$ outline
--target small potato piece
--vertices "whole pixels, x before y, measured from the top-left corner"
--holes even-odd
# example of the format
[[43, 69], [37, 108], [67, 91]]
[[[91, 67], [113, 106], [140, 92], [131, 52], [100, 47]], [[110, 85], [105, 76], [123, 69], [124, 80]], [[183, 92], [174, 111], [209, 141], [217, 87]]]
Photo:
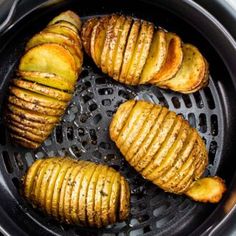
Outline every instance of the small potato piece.
[[[68, 50], [58, 44], [52, 43], [46, 43], [41, 45], [36, 46], [27, 51], [23, 56], [20, 61], [19, 68], [20, 71], [28, 71], [32, 72], [33, 71], [47, 73], [52, 73], [57, 75], [63, 78], [67, 81], [72, 83], [74, 85], [77, 79], [77, 72], [75, 60]], [[53, 57], [53, 63], [51, 62]]]
[[10, 133], [10, 135], [11, 139], [15, 142], [14, 143], [18, 144], [23, 147], [33, 149], [39, 148], [38, 147], [42, 144], [37, 142], [31, 141], [16, 134], [12, 133]]
[[128, 217], [129, 214], [130, 204], [129, 200], [130, 196], [130, 191], [129, 186], [127, 182], [122, 175], [121, 180], [120, 184], [121, 184], [120, 201], [119, 212], [120, 212], [119, 216], [119, 220], [123, 221], [124, 220]]
[[154, 76], [158, 73], [165, 61], [167, 54], [167, 47], [166, 34], [163, 30], [159, 30], [154, 33], [154, 34], [149, 53], [141, 75], [140, 84], [144, 84], [147, 83], [152, 80]]
[[64, 92], [60, 90], [41, 85], [37, 83], [28, 81], [21, 79], [13, 79], [12, 82], [15, 86], [21, 88], [32, 91], [33, 92], [39, 93], [39, 94], [54, 98], [60, 101], [68, 102], [69, 101], [72, 99], [72, 94]]
[[72, 82], [67, 81], [63, 78], [52, 73], [40, 72], [32, 71], [34, 72], [26, 71], [18, 71], [18, 74], [23, 77], [23, 79], [31, 81], [44, 85], [54, 88], [59, 89], [65, 91], [73, 92], [74, 90], [74, 84], [70, 83]]

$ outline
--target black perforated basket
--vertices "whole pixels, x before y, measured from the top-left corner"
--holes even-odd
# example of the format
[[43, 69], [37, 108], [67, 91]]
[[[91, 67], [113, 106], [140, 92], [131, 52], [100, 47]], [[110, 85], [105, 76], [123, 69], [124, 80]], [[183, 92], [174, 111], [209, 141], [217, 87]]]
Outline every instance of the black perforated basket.
[[[209, 61], [211, 74], [209, 86], [193, 94], [183, 95], [151, 86], [129, 87], [116, 82], [102, 73], [89, 58], [85, 57], [83, 70], [78, 81], [74, 97], [61, 122], [41, 147], [33, 151], [15, 146], [11, 142], [1, 116], [0, 123], [0, 230], [7, 235], [69, 235], [86, 236], [101, 235], [105, 236], [168, 235], [220, 235], [219, 227], [234, 210], [236, 200], [232, 193], [236, 190], [235, 183], [235, 160], [234, 149], [236, 125], [234, 121], [236, 114], [236, 89], [235, 85], [236, 69], [235, 61], [236, 55], [236, 44], [224, 28], [206, 11], [190, 0], [186, 1], [162, 0], [150, 1], [110, 1], [106, 0], [96, 1], [88, 0], [84, 1], [67, 1], [56, 5], [43, 4], [32, 9], [7, 28], [0, 38], [0, 89], [1, 115], [9, 83], [14, 74], [18, 61], [24, 50], [25, 43], [37, 32], [45, 27], [48, 21], [62, 11], [70, 9], [76, 12], [84, 19], [97, 15], [101, 15], [119, 12], [148, 20], [170, 31], [176, 32], [184, 42], [194, 43]], [[222, 201], [216, 205], [196, 203], [185, 197], [166, 193], [141, 177], [135, 170], [128, 165], [113, 142], [109, 138], [108, 129], [112, 116], [120, 104], [130, 98], [143, 99], [165, 106], [186, 118], [192, 126], [197, 128], [206, 143], [209, 154], [209, 165], [204, 175], [218, 175], [225, 179], [228, 189]], [[98, 230], [60, 224], [32, 207], [21, 197], [19, 189], [22, 177], [26, 170], [36, 159], [50, 156], [64, 156], [69, 155], [77, 159], [84, 159], [107, 164], [119, 171], [127, 178], [131, 187], [131, 215], [127, 221]]]

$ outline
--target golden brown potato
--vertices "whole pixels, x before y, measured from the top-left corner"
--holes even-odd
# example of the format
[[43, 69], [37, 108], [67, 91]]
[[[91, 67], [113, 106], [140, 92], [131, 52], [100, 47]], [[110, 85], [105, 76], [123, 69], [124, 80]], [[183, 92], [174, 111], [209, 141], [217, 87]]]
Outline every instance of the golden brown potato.
[[32, 204], [48, 214], [53, 216], [60, 221], [72, 224], [77, 224], [86, 226], [99, 227], [105, 226], [120, 221], [126, 220], [129, 215], [130, 207], [130, 191], [129, 186], [125, 178], [112, 168], [104, 165], [82, 160], [78, 161], [68, 158], [51, 157], [47, 159], [35, 161], [27, 171], [23, 179], [23, 193], [26, 199], [30, 201]]
[[[6, 124], [9, 129], [12, 140], [16, 143], [27, 148], [37, 148], [50, 134], [54, 127], [58, 124], [68, 105], [68, 103], [72, 98], [72, 92], [74, 91], [77, 78], [81, 70], [83, 61], [82, 42], [78, 34], [81, 24], [79, 17], [70, 10], [61, 14], [51, 21], [45, 29], [31, 38], [26, 47], [26, 50], [20, 61], [17, 73], [19, 77], [13, 80], [9, 90], [10, 94], [8, 100], [5, 116]], [[39, 198], [44, 199], [43, 195]]]
[[226, 188], [223, 181], [218, 177], [212, 177], [202, 178], [203, 173], [208, 163], [208, 156], [205, 144], [199, 135], [196, 129], [192, 128], [188, 122], [184, 120], [182, 116], [178, 115], [164, 107], [144, 101], [139, 101], [129, 100], [121, 105], [118, 109], [113, 118], [109, 128], [110, 136], [126, 159], [144, 178], [149, 180], [164, 190], [168, 192], [179, 194], [186, 194], [196, 201], [209, 202], [215, 203], [219, 201]]
[[[182, 47], [182, 42], [179, 36], [173, 33], [165, 31], [161, 29], [155, 29], [153, 24], [143, 20], [135, 19], [122, 15], [117, 15], [113, 14], [97, 18], [91, 18], [85, 23], [82, 30], [84, 37], [82, 37], [83, 44], [88, 55], [90, 55], [96, 64], [102, 71], [117, 81], [130, 85], [151, 84], [158, 86], [165, 89], [170, 89], [178, 92], [185, 93], [195, 92], [207, 85], [209, 79], [208, 72], [208, 64], [203, 62], [204, 58], [198, 49], [187, 44]], [[188, 75], [192, 73], [192, 76]]]

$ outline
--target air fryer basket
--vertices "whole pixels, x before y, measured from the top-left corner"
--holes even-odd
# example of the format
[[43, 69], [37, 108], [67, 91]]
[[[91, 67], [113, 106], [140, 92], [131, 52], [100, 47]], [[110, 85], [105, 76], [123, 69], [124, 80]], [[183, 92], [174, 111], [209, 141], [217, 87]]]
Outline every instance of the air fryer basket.
[[[24, 50], [25, 44], [30, 37], [44, 27], [51, 18], [63, 10], [71, 9], [78, 13], [83, 19], [93, 16], [119, 12], [152, 21], [156, 24], [176, 33], [186, 42], [195, 44], [203, 53], [210, 64], [211, 79], [208, 87], [193, 94], [185, 95], [163, 90], [153, 86], [147, 86], [129, 87], [116, 82], [102, 73], [89, 58], [85, 57], [84, 66], [72, 101], [60, 125], [56, 127], [52, 134], [39, 149], [32, 151], [14, 146], [11, 142], [1, 116], [0, 123], [0, 225], [1, 231], [13, 235], [76, 235], [83, 236], [102, 235], [106, 236], [145, 235], [198, 235], [215, 231], [227, 214], [232, 211], [235, 200], [232, 196], [235, 189], [234, 166], [234, 153], [233, 144], [235, 140], [235, 125], [234, 118], [236, 114], [236, 97], [235, 78], [236, 72], [232, 62], [236, 55], [236, 47], [233, 49], [233, 42], [221, 26], [202, 9], [191, 1], [137, 1], [133, 6], [131, 1], [87, 1], [70, 1], [52, 6], [43, 5], [25, 15], [6, 30], [0, 40], [0, 89], [1, 115], [9, 83], [14, 74], [18, 61]], [[194, 202], [185, 197], [166, 193], [141, 177], [135, 170], [128, 165], [109, 137], [108, 128], [113, 114], [121, 103], [132, 98], [148, 100], [165, 106], [188, 119], [191, 125], [197, 128], [205, 141], [209, 152], [209, 165], [204, 175], [218, 175], [226, 180], [228, 191], [219, 205], [202, 204]], [[119, 171], [128, 179], [131, 187], [131, 214], [129, 220], [98, 230], [60, 224], [29, 205], [20, 195], [19, 189], [22, 177], [29, 165], [36, 159], [49, 156], [64, 156], [69, 155], [77, 159], [84, 159], [107, 164]]]

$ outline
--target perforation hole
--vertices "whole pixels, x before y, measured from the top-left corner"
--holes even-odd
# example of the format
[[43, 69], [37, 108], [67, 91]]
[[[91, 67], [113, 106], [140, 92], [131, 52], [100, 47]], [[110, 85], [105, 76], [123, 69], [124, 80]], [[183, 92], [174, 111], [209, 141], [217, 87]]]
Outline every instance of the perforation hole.
[[70, 152], [73, 156], [78, 158], [81, 157], [82, 153], [83, 153], [81, 149], [79, 149], [76, 145], [72, 145], [69, 149]]
[[11, 174], [12, 172], [13, 174], [14, 169], [10, 160], [10, 159], [9, 155], [7, 151], [3, 151], [2, 154], [3, 159], [7, 172]]
[[134, 95], [129, 92], [125, 90], [119, 90], [118, 93], [119, 96], [127, 100], [128, 100], [134, 97]]
[[164, 107], [169, 108], [169, 105], [167, 101], [164, 97], [158, 97], [159, 103], [161, 106], [166, 106]]
[[67, 127], [67, 136], [68, 140], [71, 140], [72, 141], [74, 137], [74, 134], [73, 127]]
[[93, 124], [96, 125], [100, 122], [102, 118], [101, 114], [98, 114], [94, 116], [93, 119]]
[[106, 82], [105, 78], [101, 77], [97, 78], [96, 78], [95, 82], [97, 83], [95, 84], [102, 85], [100, 84], [105, 84]]
[[102, 101], [102, 105], [105, 106], [110, 106], [111, 104], [111, 100], [109, 99], [103, 99]]
[[199, 108], [203, 108], [204, 106], [204, 104], [200, 93], [199, 92], [195, 92], [193, 95], [197, 106]]
[[195, 128], [196, 128], [196, 119], [194, 113], [190, 113], [189, 115], [188, 113], [188, 120], [191, 126]]
[[6, 145], [6, 130], [4, 125], [2, 124], [0, 124], [1, 135], [0, 136], [0, 144], [2, 145]]
[[85, 104], [92, 99], [93, 99], [94, 96], [93, 93], [87, 93], [83, 95], [82, 98], [82, 99]]
[[63, 141], [62, 126], [60, 125], [59, 124], [56, 128], [56, 132], [55, 130], [56, 134], [56, 139], [57, 143], [60, 143], [60, 145]]
[[105, 162], [110, 162], [114, 161], [118, 159], [116, 155], [112, 154], [108, 154], [104, 156], [103, 159]]
[[95, 111], [98, 107], [96, 103], [93, 103], [89, 105], [89, 109], [91, 112]]
[[181, 105], [179, 99], [176, 97], [172, 97], [171, 100], [173, 104], [176, 109], [180, 108]]
[[207, 101], [208, 106], [210, 109], [214, 109], [215, 108], [215, 104], [211, 91], [209, 87], [205, 87], [203, 90]]
[[23, 163], [21, 154], [17, 152], [14, 152], [14, 157], [17, 165], [19, 169], [19, 170], [23, 170], [24, 168], [24, 163]]
[[182, 96], [184, 103], [187, 108], [191, 108], [192, 107], [192, 103], [190, 98], [189, 95], [187, 95], [183, 94]]
[[212, 141], [210, 144], [209, 151], [209, 164], [213, 164], [214, 162], [215, 157], [217, 149], [217, 142], [216, 141]]
[[218, 119], [216, 115], [212, 115], [211, 118], [211, 133], [213, 136], [217, 136], [218, 134]]
[[112, 117], [115, 112], [113, 111], [109, 110], [107, 111], [106, 112], [106, 113], [108, 117]]
[[99, 151], [95, 150], [97, 151], [93, 151], [92, 154], [95, 158], [100, 159], [101, 159], [102, 155]]
[[88, 119], [89, 118], [89, 114], [83, 113], [82, 115], [81, 113], [80, 119], [81, 123], [85, 123]]
[[156, 221], [156, 228], [159, 228], [157, 229], [161, 228], [173, 219], [173, 216], [169, 215], [171, 216], [166, 216]]
[[202, 133], [206, 133], [207, 129], [206, 115], [203, 113], [202, 112], [199, 116], [199, 128], [200, 126], [199, 131]]
[[111, 145], [109, 143], [101, 142], [99, 145], [99, 147], [103, 149], [110, 150], [111, 149]]
[[97, 138], [96, 131], [94, 129], [90, 129], [89, 132], [90, 137], [91, 139], [91, 143], [95, 145], [97, 144]]
[[111, 88], [103, 88], [98, 90], [99, 95], [109, 95], [113, 94], [114, 90]]
[[78, 128], [78, 135], [82, 137], [83, 136], [85, 135], [85, 130], [82, 128]]

